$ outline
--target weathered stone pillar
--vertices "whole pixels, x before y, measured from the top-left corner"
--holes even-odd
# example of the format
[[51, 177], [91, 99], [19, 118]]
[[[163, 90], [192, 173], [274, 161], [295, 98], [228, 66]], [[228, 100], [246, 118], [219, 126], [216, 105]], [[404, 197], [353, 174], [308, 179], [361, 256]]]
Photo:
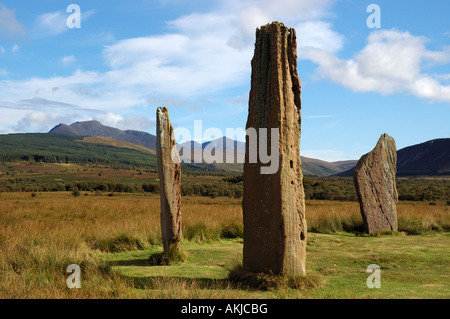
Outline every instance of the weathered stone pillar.
[[170, 260], [173, 258], [178, 260], [178, 256], [181, 251], [180, 243], [182, 238], [181, 207], [181, 192], [180, 188], [181, 176], [181, 169], [178, 152], [172, 152], [175, 147], [176, 143], [173, 132], [173, 128], [170, 122], [167, 107], [157, 109], [157, 128], [156, 132], [157, 142], [157, 149], [158, 167], [160, 190], [161, 212], [161, 226], [163, 247], [165, 256]]
[[353, 177], [355, 186], [366, 231], [370, 233], [377, 231], [398, 231], [397, 214], [397, 210], [398, 196], [395, 177], [396, 173], [397, 154], [395, 141], [392, 137], [385, 133], [380, 138], [372, 151], [362, 156], [353, 172]]
[[[243, 202], [244, 224], [244, 239], [243, 262], [244, 268], [254, 272], [270, 272], [290, 276], [305, 275], [306, 239], [305, 201], [302, 177], [300, 154], [301, 112], [301, 84], [297, 72], [297, 51], [296, 34], [294, 29], [285, 27], [282, 23], [274, 22], [257, 29], [254, 56], [252, 60], [252, 71], [247, 128], [256, 128], [259, 141], [260, 128], [268, 128], [268, 141], [271, 141], [270, 132], [272, 128], [279, 128], [279, 170], [273, 174], [261, 174], [261, 167], [268, 165], [261, 163], [259, 156], [257, 163], [250, 163], [249, 150], [249, 138], [247, 135], [246, 158], [244, 166], [244, 197]], [[268, 155], [272, 151], [268, 144]]]

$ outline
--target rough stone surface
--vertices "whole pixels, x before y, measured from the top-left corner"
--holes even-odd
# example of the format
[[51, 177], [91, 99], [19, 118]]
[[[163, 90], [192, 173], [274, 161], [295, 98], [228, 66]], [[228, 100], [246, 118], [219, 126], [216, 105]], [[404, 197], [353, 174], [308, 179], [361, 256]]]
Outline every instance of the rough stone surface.
[[[244, 197], [243, 202], [244, 224], [244, 238], [243, 263], [245, 268], [254, 272], [262, 272], [292, 276], [305, 275], [306, 245], [306, 235], [305, 204], [302, 178], [300, 154], [301, 85], [297, 72], [297, 51], [296, 34], [294, 29], [285, 27], [282, 23], [274, 22], [257, 29], [254, 56], [252, 60], [252, 71], [247, 128], [267, 128], [269, 133], [272, 128], [279, 128], [279, 170], [274, 174], [261, 174], [259, 169], [267, 164], [257, 163], [249, 163], [249, 138], [247, 137], [246, 160], [244, 166]], [[270, 143], [268, 147], [270, 154]]]
[[178, 153], [174, 151], [174, 158], [172, 158], [172, 151], [176, 143], [173, 132], [173, 128], [170, 122], [167, 107], [157, 109], [157, 146], [158, 168], [160, 188], [161, 212], [161, 226], [163, 247], [165, 252], [176, 250], [180, 250], [180, 242], [182, 238], [181, 209], [181, 192], [180, 188], [181, 176], [181, 168]]
[[397, 212], [398, 195], [395, 181], [397, 156], [395, 140], [387, 134], [383, 134], [372, 151], [362, 156], [353, 172], [353, 178], [360, 205], [360, 210], [363, 218], [366, 231], [370, 233], [377, 231], [398, 231]]

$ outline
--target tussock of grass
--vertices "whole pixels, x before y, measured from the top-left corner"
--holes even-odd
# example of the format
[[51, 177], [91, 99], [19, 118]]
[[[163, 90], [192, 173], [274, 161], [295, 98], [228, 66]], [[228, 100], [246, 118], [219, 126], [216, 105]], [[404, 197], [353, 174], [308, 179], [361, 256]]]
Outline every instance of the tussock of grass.
[[156, 266], [167, 266], [181, 263], [185, 261], [186, 259], [186, 255], [181, 249], [178, 245], [172, 245], [167, 252], [156, 253], [151, 255], [148, 260], [149, 261], [149, 265]]
[[220, 240], [220, 230], [216, 227], [211, 227], [203, 222], [199, 222], [191, 225], [183, 225], [183, 237], [188, 240], [196, 242], [207, 242], [213, 240]]
[[410, 235], [417, 235], [434, 231], [448, 231], [450, 228], [448, 223], [440, 223], [432, 216], [424, 216], [408, 215], [406, 216], [400, 216], [398, 219], [398, 226], [400, 231], [403, 231]]
[[91, 245], [93, 249], [98, 249], [103, 252], [116, 252], [134, 250], [140, 250], [145, 247], [145, 243], [141, 239], [122, 233], [112, 238], [96, 239], [92, 239], [92, 243]]
[[314, 273], [308, 274], [305, 276], [292, 277], [263, 273], [256, 273], [246, 270], [240, 263], [230, 270], [228, 279], [234, 283], [252, 288], [263, 290], [280, 290], [291, 289], [302, 290], [324, 287], [325, 281], [320, 275]]
[[235, 221], [232, 222], [227, 224], [223, 225], [221, 229], [221, 238], [226, 238], [230, 239], [237, 238], [243, 238], [244, 230], [243, 224]]

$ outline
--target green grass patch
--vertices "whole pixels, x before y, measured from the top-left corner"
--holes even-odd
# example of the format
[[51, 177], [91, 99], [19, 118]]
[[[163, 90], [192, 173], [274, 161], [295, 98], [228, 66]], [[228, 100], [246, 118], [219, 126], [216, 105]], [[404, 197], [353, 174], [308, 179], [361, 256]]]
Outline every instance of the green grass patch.
[[[320, 234], [310, 233], [308, 237], [307, 256], [307, 277], [290, 279], [259, 275], [253, 276], [254, 284], [238, 283], [234, 280], [229, 280], [230, 272], [242, 259], [242, 239], [224, 240], [207, 243], [185, 242], [183, 246], [187, 257], [185, 263], [169, 266], [151, 266], [147, 260], [150, 255], [161, 251], [160, 246], [138, 251], [112, 253], [103, 255], [104, 259], [119, 276], [127, 280], [136, 297], [173, 298], [401, 298], [450, 298], [450, 291], [448, 270], [450, 266], [450, 233], [434, 233], [416, 236], [400, 235], [374, 237], [349, 234]], [[381, 268], [381, 289], [369, 289], [365, 283], [369, 274], [366, 270], [369, 264], [378, 264]]]

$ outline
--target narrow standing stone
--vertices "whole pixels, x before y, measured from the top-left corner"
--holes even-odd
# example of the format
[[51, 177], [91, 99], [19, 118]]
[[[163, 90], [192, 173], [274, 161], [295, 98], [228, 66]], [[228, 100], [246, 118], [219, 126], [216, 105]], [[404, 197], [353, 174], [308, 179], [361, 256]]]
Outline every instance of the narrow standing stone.
[[274, 174], [261, 174], [260, 168], [267, 165], [262, 163], [259, 158], [257, 163], [249, 163], [249, 140], [247, 136], [246, 157], [244, 168], [244, 197], [243, 202], [244, 224], [244, 239], [243, 262], [244, 268], [254, 272], [262, 272], [292, 276], [305, 275], [306, 243], [305, 199], [302, 178], [300, 154], [301, 112], [301, 84], [297, 72], [297, 51], [296, 34], [294, 29], [285, 27], [282, 23], [274, 22], [257, 29], [254, 56], [252, 60], [252, 71], [247, 128], [255, 128], [259, 137], [259, 128], [267, 128], [269, 142], [271, 128], [279, 128], [279, 170]]
[[180, 189], [181, 175], [181, 169], [178, 152], [172, 152], [175, 147], [176, 143], [173, 132], [173, 128], [170, 122], [167, 107], [157, 109], [157, 149], [158, 167], [160, 190], [161, 212], [161, 223], [162, 239], [164, 250], [164, 254], [171, 259], [171, 256], [178, 256], [181, 251], [180, 243], [182, 238], [181, 209], [181, 193]]
[[353, 172], [353, 177], [355, 186], [366, 231], [370, 233], [377, 231], [398, 231], [397, 214], [397, 210], [398, 196], [395, 177], [396, 173], [397, 154], [395, 141], [392, 137], [385, 133], [380, 138], [372, 151], [362, 156]]

